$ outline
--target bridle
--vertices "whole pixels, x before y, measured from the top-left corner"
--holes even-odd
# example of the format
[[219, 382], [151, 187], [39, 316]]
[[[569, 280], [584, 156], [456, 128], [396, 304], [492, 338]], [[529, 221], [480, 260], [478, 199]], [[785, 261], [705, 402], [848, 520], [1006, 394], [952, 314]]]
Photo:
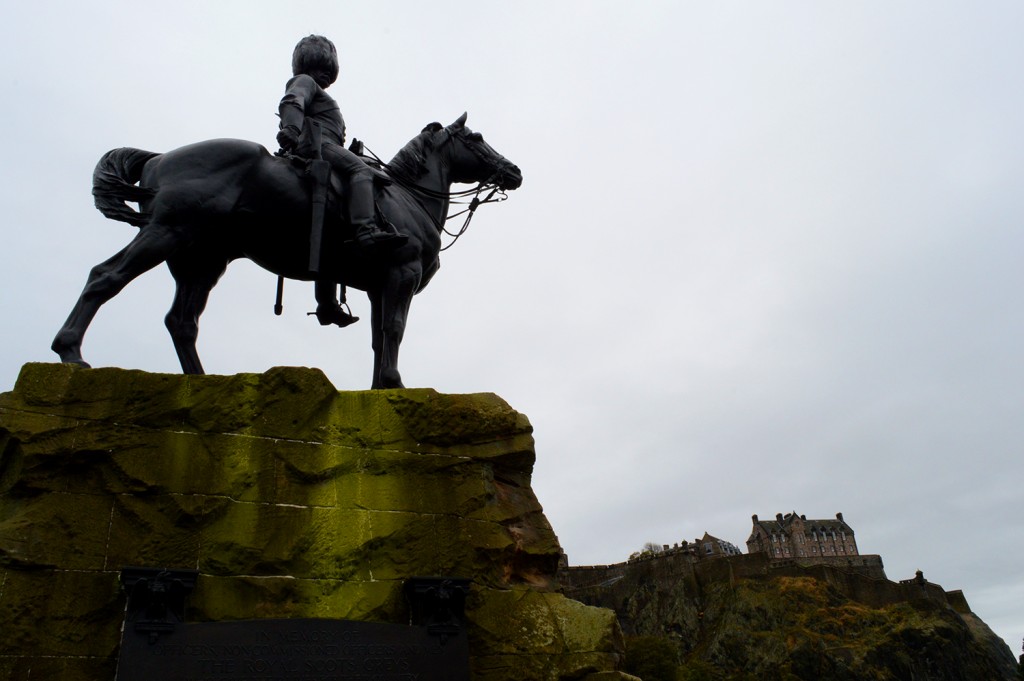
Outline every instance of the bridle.
[[[486, 180], [479, 183], [476, 188], [450, 192], [440, 192], [422, 187], [392, 166], [384, 162], [374, 153], [364, 146], [365, 153], [383, 168], [395, 182], [408, 191], [419, 206], [435, 225], [438, 232], [453, 237], [448, 245], [441, 247], [439, 251], [444, 251], [453, 246], [458, 239], [467, 231], [477, 208], [485, 203], [497, 203], [508, 199], [507, 194], [498, 181], [504, 174], [506, 168], [513, 165], [505, 159], [501, 158], [494, 173]], [[451, 204], [467, 205], [467, 208], [447, 216], [444, 221], [439, 221], [423, 204], [420, 197], [444, 201]], [[466, 217], [460, 229], [454, 233], [447, 230], [444, 223], [465, 213]], [[452, 132], [450, 128], [445, 128], [447, 138], [440, 144], [439, 148], [451, 142], [457, 134]], [[467, 148], [483, 162], [488, 162], [476, 148], [467, 143]], [[491, 190], [482, 200], [480, 195], [489, 188]], [[470, 201], [458, 200], [473, 196]]]

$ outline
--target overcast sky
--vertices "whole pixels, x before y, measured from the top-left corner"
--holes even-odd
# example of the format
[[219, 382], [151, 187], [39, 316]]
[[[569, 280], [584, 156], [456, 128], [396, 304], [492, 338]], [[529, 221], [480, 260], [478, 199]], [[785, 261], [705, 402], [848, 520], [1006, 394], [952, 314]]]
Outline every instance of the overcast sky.
[[[56, 360], [48, 347], [80, 291], [89, 269], [127, 244], [135, 228], [103, 218], [92, 206], [90, 172], [105, 150], [126, 145], [160, 152], [211, 137], [239, 137], [274, 146], [276, 111], [298, 37], [323, 32], [338, 44], [343, 70], [332, 90], [354, 135], [387, 159], [431, 120], [449, 123], [468, 110], [470, 125], [524, 171], [524, 185], [503, 204], [483, 207], [428, 289], [415, 299], [400, 361], [406, 385], [448, 392], [496, 392], [532, 420], [538, 445], [534, 487], [573, 564], [621, 562], [647, 541], [670, 544], [709, 532], [744, 547], [752, 516], [794, 511], [818, 519], [844, 512], [864, 553], [881, 553], [891, 580], [910, 578], [917, 568], [947, 589], [963, 589], [972, 607], [1018, 654], [1024, 630], [1024, 503], [1022, 318], [1024, 178], [1024, 5], [1019, 2], [760, 2], [305, 2], [224, 1], [132, 2], [35, 0], [5, 9], [0, 34], [4, 137], [0, 269], [0, 391], [11, 388], [24, 362]], [[288, 283], [283, 317], [272, 316], [275, 277], [244, 261], [230, 267], [203, 317], [199, 349], [210, 373], [261, 372], [275, 365], [319, 366], [341, 390], [368, 388], [371, 374], [367, 301], [354, 291], [351, 306], [365, 320], [344, 330], [320, 328], [311, 317], [312, 285]], [[100, 311], [85, 341], [85, 357], [94, 364], [177, 373], [177, 359], [162, 323], [174, 286], [163, 266], [139, 278]]]

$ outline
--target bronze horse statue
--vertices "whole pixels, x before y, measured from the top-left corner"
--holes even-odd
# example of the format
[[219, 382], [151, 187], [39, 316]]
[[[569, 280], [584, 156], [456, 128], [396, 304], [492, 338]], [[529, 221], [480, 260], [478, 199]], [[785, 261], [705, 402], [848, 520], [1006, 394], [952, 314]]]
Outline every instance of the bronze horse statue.
[[[63, 361], [88, 367], [81, 354], [82, 338], [99, 308], [138, 276], [165, 261], [176, 283], [175, 297], [165, 320], [184, 374], [204, 374], [196, 347], [198, 322], [213, 287], [232, 260], [243, 257], [280, 276], [300, 280], [327, 279], [365, 291], [370, 299], [374, 362], [372, 388], [403, 388], [397, 359], [413, 295], [425, 287], [438, 268], [442, 228], [447, 214], [452, 183], [479, 183], [512, 190], [519, 187], [523, 178], [518, 168], [467, 127], [465, 113], [451, 125], [430, 124], [385, 166], [393, 183], [377, 187], [376, 198], [381, 213], [409, 241], [391, 252], [372, 255], [344, 241], [347, 233], [337, 206], [328, 210], [319, 275], [310, 273], [310, 187], [290, 161], [274, 156], [255, 142], [227, 139], [204, 141], [161, 154], [126, 148], [109, 151], [96, 166], [93, 191], [98, 209], [106, 216], [141, 228], [128, 246], [91, 270], [85, 288], [51, 346]], [[139, 202], [138, 212], [126, 205], [126, 201]]]

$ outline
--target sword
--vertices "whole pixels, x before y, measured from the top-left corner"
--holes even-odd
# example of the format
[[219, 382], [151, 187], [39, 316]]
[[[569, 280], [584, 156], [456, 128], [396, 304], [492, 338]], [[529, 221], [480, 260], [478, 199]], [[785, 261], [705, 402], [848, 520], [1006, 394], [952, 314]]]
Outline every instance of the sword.
[[322, 130], [318, 121], [310, 121], [314, 156], [310, 163], [309, 171], [312, 181], [312, 217], [310, 236], [309, 271], [314, 275], [319, 274], [321, 259], [321, 252], [327, 195], [330, 175], [330, 163], [322, 158]]

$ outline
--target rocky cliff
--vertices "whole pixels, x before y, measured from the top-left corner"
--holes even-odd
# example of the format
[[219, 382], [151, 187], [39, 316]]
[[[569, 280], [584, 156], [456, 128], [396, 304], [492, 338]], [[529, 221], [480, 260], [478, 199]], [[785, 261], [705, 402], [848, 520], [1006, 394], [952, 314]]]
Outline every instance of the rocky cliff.
[[260, 375], [186, 376], [49, 364], [26, 364], [13, 391], [0, 398], [0, 679], [113, 679], [125, 602], [117, 577], [124, 565], [198, 569], [199, 579], [189, 602], [189, 618], [196, 621], [317, 617], [400, 623], [410, 620], [401, 585], [411, 576], [444, 575], [473, 579], [467, 613], [473, 679], [616, 679], [622, 641], [613, 613], [564, 598], [554, 581], [560, 547], [529, 484], [535, 455], [529, 421], [494, 395], [443, 395], [431, 390], [338, 392], [319, 370], [279, 368]]
[[961, 592], [947, 592], [931, 583], [895, 583], [855, 568], [827, 565], [802, 566], [795, 563], [775, 566], [760, 553], [695, 562], [647, 560], [611, 567], [609, 579], [594, 581], [594, 570], [570, 569], [564, 579], [567, 594], [586, 603], [615, 609], [625, 632], [649, 645], [651, 637], [671, 642], [672, 657], [686, 680], [711, 679], [877, 681], [945, 681], [1017, 679], [1017, 665], [1007, 645], [971, 612]]

